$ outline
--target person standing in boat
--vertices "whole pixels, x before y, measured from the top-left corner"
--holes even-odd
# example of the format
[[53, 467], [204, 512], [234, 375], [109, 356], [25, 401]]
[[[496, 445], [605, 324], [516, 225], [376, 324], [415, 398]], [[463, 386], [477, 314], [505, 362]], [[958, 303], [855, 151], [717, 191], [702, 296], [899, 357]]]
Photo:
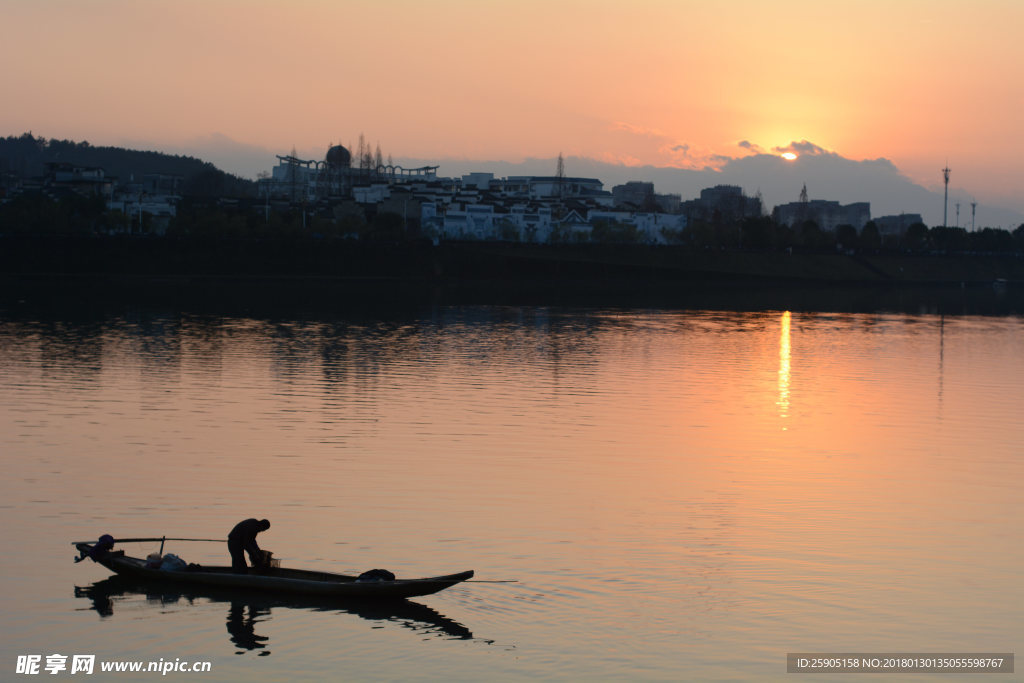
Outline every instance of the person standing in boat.
[[232, 560], [232, 568], [235, 573], [248, 573], [248, 569], [244, 555], [247, 551], [254, 567], [261, 566], [263, 562], [263, 553], [256, 541], [257, 534], [270, 528], [270, 522], [265, 519], [259, 520], [251, 518], [239, 522], [231, 531], [228, 536], [228, 547]]

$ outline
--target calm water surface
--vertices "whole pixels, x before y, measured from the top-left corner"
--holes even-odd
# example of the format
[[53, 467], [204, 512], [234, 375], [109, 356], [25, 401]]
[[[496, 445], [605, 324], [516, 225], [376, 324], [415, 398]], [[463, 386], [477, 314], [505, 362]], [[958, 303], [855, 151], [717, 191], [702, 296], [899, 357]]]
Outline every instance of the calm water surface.
[[[1024, 322], [1020, 317], [474, 307], [432, 307], [418, 313], [353, 319], [321, 314], [300, 319], [196, 314], [140, 307], [82, 317], [12, 308], [0, 316], [0, 449], [3, 453], [3, 677], [12, 678], [18, 654], [96, 654], [99, 659], [210, 660], [211, 673], [170, 675], [192, 680], [784, 680], [786, 651], [1022, 651], [1022, 583]], [[164, 593], [112, 580], [98, 564], [73, 564], [70, 541], [115, 536], [223, 537], [236, 521], [254, 515], [274, 522], [260, 541], [288, 566], [350, 572], [382, 567], [408, 577], [475, 569], [479, 580], [516, 579], [517, 583], [470, 583], [391, 609], [251, 599], [236, 595]], [[166, 548], [192, 562], [227, 562], [223, 545], [180, 543]]]

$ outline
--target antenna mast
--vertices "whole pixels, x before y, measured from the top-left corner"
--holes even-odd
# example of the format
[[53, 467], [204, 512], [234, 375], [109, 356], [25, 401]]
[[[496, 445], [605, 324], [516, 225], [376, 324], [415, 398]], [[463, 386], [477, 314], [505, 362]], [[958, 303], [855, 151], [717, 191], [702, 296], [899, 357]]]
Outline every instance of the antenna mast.
[[970, 204], [971, 208], [971, 217], [972, 215], [971, 224], [971, 231], [974, 232], [975, 230], [975, 214], [977, 203], [973, 198]]
[[808, 194], [805, 182], [799, 196], [800, 207], [799, 208], [799, 214], [798, 218], [801, 225], [808, 220]]
[[948, 167], [948, 161], [946, 167], [942, 169], [944, 180], [945, 189], [944, 198], [944, 208], [943, 227], [947, 227], [948, 196], [948, 190], [949, 178], [951, 170]]
[[565, 194], [565, 171], [563, 154], [560, 152], [557, 159], [556, 172], [556, 177], [557, 191], [559, 199], [563, 199]]

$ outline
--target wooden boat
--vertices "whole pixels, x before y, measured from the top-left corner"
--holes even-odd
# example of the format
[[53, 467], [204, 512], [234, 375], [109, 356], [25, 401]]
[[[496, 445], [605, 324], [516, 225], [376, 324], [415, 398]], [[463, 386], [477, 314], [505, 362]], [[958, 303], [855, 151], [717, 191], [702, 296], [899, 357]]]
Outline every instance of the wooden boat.
[[384, 580], [360, 580], [359, 577], [325, 572], [276, 567], [251, 571], [247, 574], [234, 573], [229, 566], [190, 565], [186, 568], [174, 571], [147, 568], [145, 559], [128, 556], [121, 550], [96, 550], [95, 543], [79, 542], [74, 544], [81, 554], [79, 560], [89, 557], [117, 574], [148, 581], [209, 586], [234, 589], [265, 595], [293, 594], [312, 595], [359, 600], [395, 600], [430, 595], [472, 578], [475, 574], [472, 570], [448, 575], [424, 578]]

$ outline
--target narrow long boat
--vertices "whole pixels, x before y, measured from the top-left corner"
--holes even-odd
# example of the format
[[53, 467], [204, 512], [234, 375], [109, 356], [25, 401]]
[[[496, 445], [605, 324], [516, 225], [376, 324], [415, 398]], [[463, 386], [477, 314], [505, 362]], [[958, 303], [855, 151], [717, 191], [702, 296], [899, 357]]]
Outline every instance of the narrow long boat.
[[95, 543], [80, 542], [74, 544], [80, 553], [79, 561], [88, 557], [117, 574], [147, 581], [212, 586], [242, 590], [263, 595], [299, 594], [363, 600], [388, 600], [409, 598], [433, 594], [474, 577], [473, 570], [453, 574], [426, 578], [383, 580], [362, 580], [358, 577], [326, 572], [274, 567], [243, 574], [235, 573], [230, 566], [191, 565], [180, 570], [170, 571], [146, 567], [146, 560], [126, 555], [123, 550], [97, 550]]

